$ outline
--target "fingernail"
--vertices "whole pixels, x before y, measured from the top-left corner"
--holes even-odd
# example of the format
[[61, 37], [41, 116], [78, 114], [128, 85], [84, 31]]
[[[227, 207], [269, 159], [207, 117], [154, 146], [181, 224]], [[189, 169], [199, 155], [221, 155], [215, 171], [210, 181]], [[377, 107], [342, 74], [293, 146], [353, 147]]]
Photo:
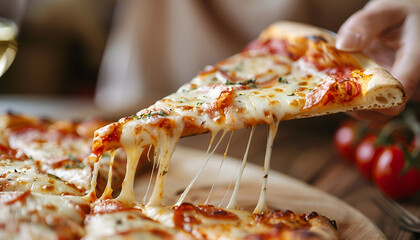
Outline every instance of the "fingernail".
[[339, 50], [346, 51], [352, 51], [359, 50], [360, 46], [361, 38], [359, 33], [353, 32], [347, 31], [349, 32], [343, 32], [345, 33], [339, 35], [337, 38], [336, 44], [336, 48]]

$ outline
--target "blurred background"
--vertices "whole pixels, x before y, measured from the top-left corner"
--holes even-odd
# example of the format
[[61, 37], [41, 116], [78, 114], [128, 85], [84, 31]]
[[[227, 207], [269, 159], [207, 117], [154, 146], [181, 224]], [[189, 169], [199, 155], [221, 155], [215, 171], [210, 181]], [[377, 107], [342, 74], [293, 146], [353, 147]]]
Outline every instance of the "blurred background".
[[[90, 101], [95, 109], [126, 114], [143, 108], [175, 90], [182, 84], [187, 82], [205, 66], [216, 62], [237, 52], [248, 42], [257, 37], [259, 32], [272, 23], [279, 20], [291, 20], [309, 23], [335, 31], [354, 12], [364, 5], [366, 1], [302, 0], [240, 0], [218, 1], [185, 0], [179, 1], [157, 0], [140, 1], [130, 0], [32, 0], [24, 2], [24, 9], [19, 24], [19, 33], [17, 40], [19, 47], [15, 60], [8, 71], [0, 79], [0, 105], [10, 104], [9, 97], [21, 99], [30, 97], [86, 99]], [[6, 2], [15, 0], [1, 0]]]
[[55, 96], [68, 95], [88, 97], [93, 97], [99, 68], [111, 22], [115, 4], [115, 0], [63, 1], [41, 0], [32, 0], [26, 2], [24, 13], [20, 25], [20, 31], [18, 37], [19, 49], [15, 60], [11, 67], [0, 80], [0, 94], [30, 94]]

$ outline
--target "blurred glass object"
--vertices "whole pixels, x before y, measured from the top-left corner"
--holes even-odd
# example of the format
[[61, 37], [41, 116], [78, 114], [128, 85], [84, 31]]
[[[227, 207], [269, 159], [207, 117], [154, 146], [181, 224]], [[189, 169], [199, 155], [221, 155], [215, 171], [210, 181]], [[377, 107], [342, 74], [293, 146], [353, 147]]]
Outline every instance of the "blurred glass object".
[[18, 47], [16, 39], [18, 32], [18, 27], [22, 17], [25, 6], [26, 1], [22, 0], [0, 0], [0, 77], [6, 72], [15, 58]]

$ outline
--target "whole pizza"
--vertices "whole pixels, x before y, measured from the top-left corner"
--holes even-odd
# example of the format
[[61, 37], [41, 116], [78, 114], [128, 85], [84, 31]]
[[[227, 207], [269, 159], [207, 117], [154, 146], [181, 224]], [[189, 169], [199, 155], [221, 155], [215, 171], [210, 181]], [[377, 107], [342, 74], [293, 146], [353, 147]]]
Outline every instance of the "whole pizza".
[[[268, 208], [266, 202], [267, 183], [272, 144], [280, 121], [364, 109], [382, 109], [400, 105], [405, 102], [405, 93], [400, 83], [386, 71], [362, 54], [341, 52], [334, 48], [334, 36], [327, 31], [311, 26], [289, 22], [278, 22], [269, 27], [254, 41], [237, 54], [205, 68], [191, 81], [180, 87], [178, 91], [158, 101], [149, 107], [113, 123], [92, 119], [79, 122], [57, 121], [8, 113], [0, 117], [0, 239], [340, 239], [335, 221], [314, 211], [309, 213], [299, 214], [289, 211]], [[253, 212], [244, 211], [236, 204], [242, 174], [245, 167], [250, 143], [246, 148], [239, 173], [227, 206], [219, 207], [203, 203], [191, 203], [183, 201], [206, 165], [205, 161], [176, 203], [170, 206], [162, 204], [165, 183], [170, 161], [178, 140], [182, 137], [210, 132], [212, 137], [209, 149], [209, 154], [228, 133], [243, 128], [250, 128], [250, 140], [255, 126], [261, 124], [269, 124], [267, 147], [258, 201]], [[148, 163], [149, 159], [157, 170], [150, 196], [144, 204], [136, 199], [133, 189], [136, 172]], [[217, 142], [213, 140], [219, 132], [221, 136]]]

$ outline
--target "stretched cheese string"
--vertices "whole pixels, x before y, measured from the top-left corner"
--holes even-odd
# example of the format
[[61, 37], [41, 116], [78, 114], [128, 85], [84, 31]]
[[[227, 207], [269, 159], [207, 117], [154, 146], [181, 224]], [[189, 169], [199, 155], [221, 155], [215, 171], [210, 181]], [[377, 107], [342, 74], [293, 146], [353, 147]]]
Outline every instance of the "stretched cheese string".
[[193, 175], [194, 176], [198, 174], [200, 170], [203, 166], [204, 164], [205, 166], [206, 161], [203, 160], [206, 159], [210, 156], [211, 156], [211, 155], [210, 151], [213, 144], [214, 140], [218, 133], [219, 132], [212, 132], [211, 135], [211, 137], [208, 148], [207, 149], [205, 154], [204, 155], [203, 159], [200, 164], [200, 167], [197, 169], [196, 170]]
[[226, 159], [227, 154], [234, 131], [231, 131], [231, 135], [230, 136], [226, 147], [224, 152], [222, 160], [220, 164], [215, 178], [213, 182], [210, 190], [206, 200], [204, 203], [204, 204], [208, 204], [208, 202], [212, 193], [213, 190], [216, 182], [220, 173], [222, 167], [225, 159]]
[[[209, 153], [213, 144], [214, 140], [218, 133], [219, 132], [213, 131], [211, 133], [211, 136], [209, 144], [205, 153], [202, 161], [201, 162], [200, 167], [197, 169], [193, 175], [194, 176], [198, 175], [200, 171], [206, 163], [207, 162], [203, 160], [209, 158]], [[210, 156], [211, 158], [211, 154], [210, 152]]]
[[169, 163], [177, 143], [180, 138], [183, 128], [179, 128], [175, 130], [177, 131], [173, 131], [170, 137], [164, 129], [160, 130], [159, 139], [157, 146], [161, 146], [158, 151], [158, 157], [159, 167], [155, 184], [151, 197], [146, 205], [149, 206], [157, 206], [161, 205], [161, 203], [163, 196], [164, 184], [169, 167]]
[[241, 179], [246, 165], [248, 154], [253, 134], [255, 130], [255, 126], [254, 125], [251, 129], [245, 153], [243, 157], [241, 168], [235, 184], [234, 190], [231, 196], [231, 198], [228, 204], [227, 209], [234, 210], [236, 210], [237, 206], [237, 196], [239, 189]]
[[198, 172], [199, 173], [196, 173], [194, 177], [190, 183], [184, 191], [175, 205], [176, 206], [180, 206], [183, 202], [186, 196], [192, 187], [199, 177], [206, 166], [210, 159], [213, 155], [215, 151], [223, 139], [226, 134], [226, 131], [224, 130], [216, 145], [213, 149], [212, 151], [200, 168]]
[[95, 155], [96, 156], [92, 155], [89, 158], [89, 162], [94, 162], [94, 167], [92, 175], [91, 183], [91, 187], [88, 193], [82, 198], [85, 200], [89, 202], [92, 202], [96, 197], [96, 192], [97, 180], [100, 164], [100, 156], [98, 160], [98, 157]]
[[264, 163], [263, 174], [262, 186], [261, 188], [259, 200], [257, 205], [254, 211], [255, 214], [265, 213], [268, 209], [266, 201], [266, 193], [268, 177], [269, 170], [270, 166], [270, 162], [273, 145], [274, 139], [276, 135], [279, 123], [279, 121], [276, 121], [276, 122], [269, 124], [269, 132], [267, 140], [266, 151]]
[[[155, 168], [156, 168], [157, 162], [157, 158], [156, 153], [154, 153], [153, 160], [153, 164], [150, 178], [149, 179], [148, 185], [145, 193], [143, 199], [143, 204], [146, 204], [146, 201], [153, 177]], [[152, 146], [151, 144], [148, 150], [147, 156], [149, 163], [150, 161], [150, 153]]]
[[129, 148], [125, 149], [127, 156], [127, 160], [125, 177], [122, 184], [122, 189], [117, 199], [118, 200], [131, 206], [135, 204], [135, 200], [133, 188], [135, 187], [133, 186], [137, 165], [140, 157], [144, 149], [144, 147], [142, 147], [138, 149], [136, 148]]
[[218, 207], [222, 207], [223, 203], [227, 196], [230, 191], [231, 186], [236, 182], [235, 180], [237, 177], [242, 164], [241, 165], [241, 161], [240, 164], [237, 165], [235, 169], [234, 174], [233, 174], [230, 182], [227, 188], [223, 197], [220, 202], [219, 201]]
[[105, 199], [112, 198], [112, 191], [113, 193], [112, 184], [113, 168], [115, 156], [116, 150], [110, 152], [110, 160], [108, 172], [108, 177], [106, 186], [104, 191], [100, 199]]

